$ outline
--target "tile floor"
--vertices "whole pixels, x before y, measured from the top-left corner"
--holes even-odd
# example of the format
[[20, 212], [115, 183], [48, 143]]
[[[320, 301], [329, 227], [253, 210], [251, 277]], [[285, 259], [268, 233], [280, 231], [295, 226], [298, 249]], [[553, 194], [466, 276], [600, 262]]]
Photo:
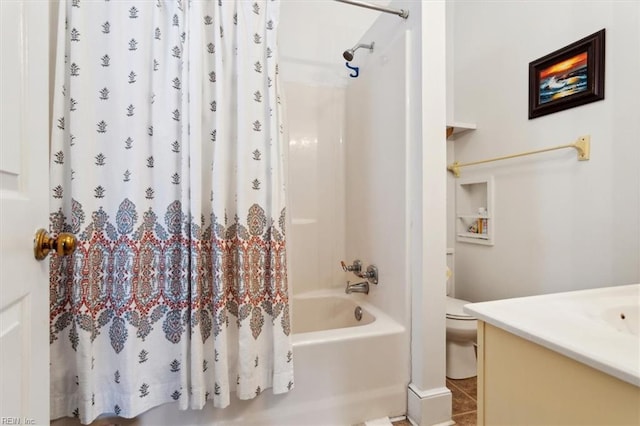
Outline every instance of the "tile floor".
[[463, 426], [475, 426], [477, 423], [477, 377], [459, 380], [447, 379], [446, 381], [447, 387], [452, 391], [452, 420], [456, 422], [456, 425]]

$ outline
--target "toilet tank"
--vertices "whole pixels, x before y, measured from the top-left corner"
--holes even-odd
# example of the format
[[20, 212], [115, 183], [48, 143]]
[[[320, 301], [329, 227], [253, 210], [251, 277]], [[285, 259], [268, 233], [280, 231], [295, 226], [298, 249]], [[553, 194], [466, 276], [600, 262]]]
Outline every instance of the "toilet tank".
[[448, 248], [446, 254], [446, 260], [448, 269], [450, 272], [448, 280], [447, 278], [446, 287], [447, 285], [446, 294], [447, 296], [454, 297], [455, 295], [455, 277], [454, 270], [455, 272], [454, 263], [454, 248]]

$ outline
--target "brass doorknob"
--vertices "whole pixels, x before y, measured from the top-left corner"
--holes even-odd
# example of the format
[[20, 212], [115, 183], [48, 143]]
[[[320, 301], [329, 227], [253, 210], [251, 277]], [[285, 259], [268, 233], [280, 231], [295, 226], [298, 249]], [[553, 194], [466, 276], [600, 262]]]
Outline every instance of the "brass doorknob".
[[34, 255], [37, 260], [44, 260], [51, 250], [54, 250], [57, 255], [69, 255], [75, 250], [76, 244], [76, 237], [69, 233], [60, 233], [57, 238], [52, 238], [45, 229], [39, 229], [36, 233], [34, 239]]

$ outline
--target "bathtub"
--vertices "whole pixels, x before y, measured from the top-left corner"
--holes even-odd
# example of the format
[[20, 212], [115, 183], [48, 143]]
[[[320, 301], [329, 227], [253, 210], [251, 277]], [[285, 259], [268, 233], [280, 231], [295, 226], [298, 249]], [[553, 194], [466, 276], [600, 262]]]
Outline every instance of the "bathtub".
[[[231, 405], [224, 409], [214, 409], [208, 404], [202, 411], [179, 411], [172, 403], [153, 409], [139, 417], [139, 425], [167, 426], [172, 425], [258, 425], [297, 426], [301, 425], [336, 426], [357, 424], [366, 420], [388, 416], [392, 417], [406, 414], [408, 384], [410, 377], [409, 334], [407, 329], [383, 312], [368, 303], [365, 295], [346, 295], [342, 289], [314, 291], [295, 296], [292, 301], [292, 311], [295, 388], [287, 394], [275, 396], [268, 390], [252, 401], [242, 401], [232, 396]], [[358, 306], [362, 309], [362, 320], [356, 320], [354, 312]]]
[[[342, 294], [324, 293], [294, 297], [293, 306], [292, 323], [294, 336], [300, 337], [300, 335], [324, 331], [345, 329], [367, 325], [375, 322], [375, 317], [371, 312], [371, 307], [364, 309], [354, 300]], [[339, 335], [344, 332], [354, 330], [342, 330], [335, 335]], [[356, 310], [360, 313], [359, 318]]]
[[464, 310], [479, 319], [566, 356], [640, 388], [640, 284], [634, 284], [502, 300], [465, 305]]
[[[347, 295], [341, 289], [311, 292], [296, 296], [293, 300], [293, 338], [296, 386], [291, 395], [292, 408], [301, 415], [294, 414], [282, 424], [351, 425], [370, 419], [388, 416], [392, 417], [406, 414], [407, 393], [410, 371], [408, 330], [380, 310], [366, 302], [367, 295]], [[358, 305], [362, 310], [362, 320], [357, 320], [354, 313]]]

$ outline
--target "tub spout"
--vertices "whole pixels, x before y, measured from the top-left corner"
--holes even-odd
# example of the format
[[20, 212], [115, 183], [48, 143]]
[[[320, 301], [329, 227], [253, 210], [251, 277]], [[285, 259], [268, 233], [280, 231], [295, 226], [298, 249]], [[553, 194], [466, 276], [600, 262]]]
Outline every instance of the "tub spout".
[[347, 294], [354, 293], [361, 293], [368, 294], [369, 292], [369, 285], [368, 281], [357, 283], [352, 284], [348, 281], [347, 280], [347, 285], [345, 289], [345, 293]]

